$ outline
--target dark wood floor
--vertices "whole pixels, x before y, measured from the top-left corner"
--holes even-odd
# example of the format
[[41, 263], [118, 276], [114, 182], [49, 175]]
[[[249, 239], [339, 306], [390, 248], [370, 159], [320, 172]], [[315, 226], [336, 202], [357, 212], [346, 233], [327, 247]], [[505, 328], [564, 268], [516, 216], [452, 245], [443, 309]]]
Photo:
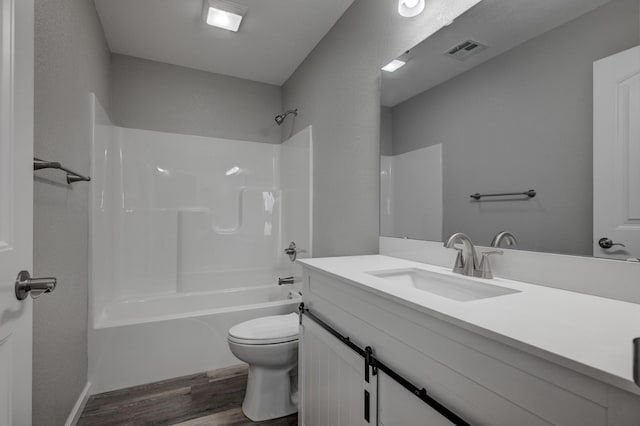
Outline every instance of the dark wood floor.
[[252, 422], [243, 415], [241, 407], [247, 380], [247, 366], [238, 366], [195, 375], [187, 376], [95, 395], [89, 399], [79, 421], [77, 426], [106, 426], [117, 425], [136, 426], [153, 425], [200, 426], [234, 426], [257, 425], [286, 426], [297, 425], [297, 415], [258, 423]]

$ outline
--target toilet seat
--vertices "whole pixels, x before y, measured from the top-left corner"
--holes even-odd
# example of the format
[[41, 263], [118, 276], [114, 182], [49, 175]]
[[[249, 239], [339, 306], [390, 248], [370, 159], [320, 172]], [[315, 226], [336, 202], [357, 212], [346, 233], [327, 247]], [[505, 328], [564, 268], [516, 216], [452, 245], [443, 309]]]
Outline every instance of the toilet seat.
[[271, 316], [259, 318], [240, 323], [234, 326], [229, 330], [228, 339], [231, 342], [247, 345], [266, 345], [290, 342], [298, 340], [299, 330], [298, 314], [292, 312], [292, 314]]

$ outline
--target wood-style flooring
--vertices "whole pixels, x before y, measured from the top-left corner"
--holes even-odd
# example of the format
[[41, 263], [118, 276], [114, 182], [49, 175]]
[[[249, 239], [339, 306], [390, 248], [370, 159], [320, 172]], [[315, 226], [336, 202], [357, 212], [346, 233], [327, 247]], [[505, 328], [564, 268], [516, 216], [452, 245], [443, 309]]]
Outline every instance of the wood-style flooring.
[[78, 422], [78, 426], [145, 426], [150, 425], [199, 426], [234, 426], [257, 425], [284, 426], [297, 425], [297, 414], [278, 419], [256, 423], [251, 421], [242, 414], [241, 407], [247, 380], [247, 366], [237, 366], [143, 385], [104, 393], [90, 397]]

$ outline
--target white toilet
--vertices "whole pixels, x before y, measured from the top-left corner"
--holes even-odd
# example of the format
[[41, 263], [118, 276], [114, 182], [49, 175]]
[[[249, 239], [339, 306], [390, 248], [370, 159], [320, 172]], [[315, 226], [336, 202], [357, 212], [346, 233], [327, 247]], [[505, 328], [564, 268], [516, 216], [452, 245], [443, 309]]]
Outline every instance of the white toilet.
[[281, 315], [258, 318], [235, 325], [229, 330], [228, 341], [231, 352], [239, 359], [249, 364], [248, 382], [242, 409], [245, 415], [253, 421], [261, 421], [286, 416], [297, 412], [297, 370], [299, 323], [297, 314], [293, 313], [285, 315]]

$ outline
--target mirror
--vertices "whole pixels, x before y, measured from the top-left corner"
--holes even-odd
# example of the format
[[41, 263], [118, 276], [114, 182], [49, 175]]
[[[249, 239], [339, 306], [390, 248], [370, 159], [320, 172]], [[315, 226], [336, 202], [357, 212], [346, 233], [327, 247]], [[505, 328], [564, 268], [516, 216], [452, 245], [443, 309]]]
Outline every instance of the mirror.
[[449, 25], [398, 57], [407, 64], [393, 72], [382, 72], [381, 111], [381, 183], [380, 224], [382, 236], [440, 241], [456, 232], [465, 232], [477, 245], [488, 246], [499, 231], [511, 231], [517, 239], [516, 249], [626, 259], [640, 256], [640, 125], [640, 19], [640, 0], [483, 0]]

